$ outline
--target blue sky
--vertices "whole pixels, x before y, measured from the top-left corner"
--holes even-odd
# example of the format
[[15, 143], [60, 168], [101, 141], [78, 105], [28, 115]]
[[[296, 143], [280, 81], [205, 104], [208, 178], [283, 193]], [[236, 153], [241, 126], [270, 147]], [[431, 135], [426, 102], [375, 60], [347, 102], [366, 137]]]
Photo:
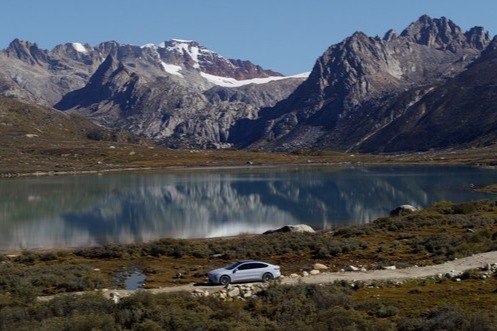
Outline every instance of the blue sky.
[[266, 68], [278, 71], [288, 75], [310, 71], [316, 59], [331, 45], [339, 42], [356, 31], [361, 31], [371, 36], [382, 35], [391, 28], [400, 32], [424, 13], [436, 19], [444, 15], [466, 30], [474, 26], [483, 26], [493, 37], [497, 32], [497, 0], [344, 0], [339, 1], [329, 0], [162, 0], [88, 0], [82, 1], [60, 0], [2, 0], [0, 24], [0, 48], [6, 48], [14, 38], [36, 42], [41, 48], [50, 49], [57, 44], [68, 42], [88, 43], [93, 46], [104, 41], [115, 40], [119, 42], [140, 45], [160, 42], [174, 38], [196, 40], [208, 48], [228, 58], [249, 60]]

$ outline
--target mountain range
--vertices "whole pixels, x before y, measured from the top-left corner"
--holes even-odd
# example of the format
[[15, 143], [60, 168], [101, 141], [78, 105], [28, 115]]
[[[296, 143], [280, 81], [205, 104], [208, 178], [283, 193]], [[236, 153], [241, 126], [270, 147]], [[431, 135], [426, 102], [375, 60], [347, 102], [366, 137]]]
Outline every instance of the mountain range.
[[285, 77], [279, 73], [264, 69], [247, 61], [226, 59], [193, 41], [172, 40], [156, 45], [137, 46], [120, 44], [114, 41], [102, 43], [95, 47], [78, 43], [70, 43], [57, 46], [50, 51], [40, 49], [36, 44], [16, 39], [0, 55], [0, 95], [17, 98], [27, 102], [40, 104], [80, 114], [103, 126], [115, 129], [125, 129], [135, 134], [169, 146], [188, 148], [192, 147], [211, 148], [225, 147], [229, 128], [240, 118], [255, 117], [259, 108], [273, 105], [288, 96], [305, 78], [299, 77]]
[[0, 55], [0, 95], [54, 108], [60, 111], [79, 114], [102, 126], [114, 129], [123, 129], [169, 147], [182, 148], [226, 148], [257, 149], [273, 151], [328, 150], [375, 153], [385, 153], [493, 145], [497, 137], [497, 121], [495, 99], [497, 92], [497, 38], [492, 38], [481, 26], [465, 31], [445, 17], [436, 19], [423, 15], [399, 34], [392, 30], [381, 37], [371, 37], [359, 32], [328, 48], [317, 60], [310, 74], [287, 77], [247, 61], [227, 59], [194, 41], [173, 39], [157, 45], [123, 45], [113, 41], [102, 43], [94, 47], [86, 44], [72, 43], [60, 45], [49, 51], [41, 49], [33, 43], [16, 39]]

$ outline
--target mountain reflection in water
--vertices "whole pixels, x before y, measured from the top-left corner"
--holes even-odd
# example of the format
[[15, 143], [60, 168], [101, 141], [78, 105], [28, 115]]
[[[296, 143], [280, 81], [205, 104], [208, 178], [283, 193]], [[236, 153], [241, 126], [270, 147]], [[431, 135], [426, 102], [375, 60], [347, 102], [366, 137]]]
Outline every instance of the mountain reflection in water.
[[385, 167], [348, 168], [314, 167], [303, 168], [225, 169], [155, 173], [137, 173], [31, 178], [2, 179], [0, 189], [0, 224], [3, 230], [0, 235], [2, 249], [67, 247], [97, 245], [107, 243], [122, 243], [143, 242], [164, 237], [185, 238], [200, 238], [236, 235], [242, 233], [259, 233], [288, 224], [306, 223], [317, 229], [328, 228], [338, 224], [368, 222], [382, 216], [401, 204], [411, 204], [418, 207], [426, 207], [439, 200], [450, 200], [456, 202], [492, 197], [491, 195], [472, 192], [471, 187], [497, 182], [497, 172], [469, 167], [412, 166]]

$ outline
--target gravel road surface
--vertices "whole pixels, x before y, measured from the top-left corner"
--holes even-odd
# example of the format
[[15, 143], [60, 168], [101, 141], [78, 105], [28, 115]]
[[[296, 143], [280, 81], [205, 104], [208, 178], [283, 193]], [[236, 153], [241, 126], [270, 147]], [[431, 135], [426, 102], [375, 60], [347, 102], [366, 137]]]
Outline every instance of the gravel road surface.
[[[403, 280], [429, 277], [441, 274], [443, 275], [452, 271], [456, 273], [478, 268], [491, 264], [497, 263], [497, 251], [477, 254], [467, 257], [458, 259], [441, 264], [421, 267], [412, 267], [403, 269], [387, 270], [375, 270], [364, 272], [322, 272], [316, 275], [312, 275], [304, 277], [284, 277], [280, 283], [290, 285], [299, 283], [310, 284], [325, 284], [343, 280], [348, 281], [363, 281], [386, 280]], [[156, 293], [183, 291], [193, 292], [195, 290], [209, 291], [211, 294], [224, 288], [222, 286], [203, 284], [189, 284], [155, 289], [146, 289], [145, 291]], [[122, 298], [135, 292], [131, 290], [113, 290], [111, 291], [105, 291], [104, 295], [109, 296], [113, 293], [118, 293]]]

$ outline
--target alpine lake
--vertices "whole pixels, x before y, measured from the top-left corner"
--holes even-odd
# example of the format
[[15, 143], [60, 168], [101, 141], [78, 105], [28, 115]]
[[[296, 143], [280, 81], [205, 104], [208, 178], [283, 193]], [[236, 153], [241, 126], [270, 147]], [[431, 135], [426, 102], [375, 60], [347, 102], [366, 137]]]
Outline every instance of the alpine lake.
[[391, 210], [403, 204], [409, 204], [419, 208], [427, 207], [438, 201], [445, 200], [457, 202], [496, 198], [491, 194], [477, 192], [473, 189], [497, 182], [497, 171], [469, 166], [417, 166], [301, 167], [249, 167], [194, 169], [77, 175], [11, 178], [0, 180], [0, 249], [7, 250], [42, 248], [82, 247], [113, 243], [130, 243], [145, 242], [161, 238], [204, 238], [251, 234], [258, 234], [290, 224], [307, 224], [317, 230], [332, 228], [341, 224], [361, 224], [388, 215]]

